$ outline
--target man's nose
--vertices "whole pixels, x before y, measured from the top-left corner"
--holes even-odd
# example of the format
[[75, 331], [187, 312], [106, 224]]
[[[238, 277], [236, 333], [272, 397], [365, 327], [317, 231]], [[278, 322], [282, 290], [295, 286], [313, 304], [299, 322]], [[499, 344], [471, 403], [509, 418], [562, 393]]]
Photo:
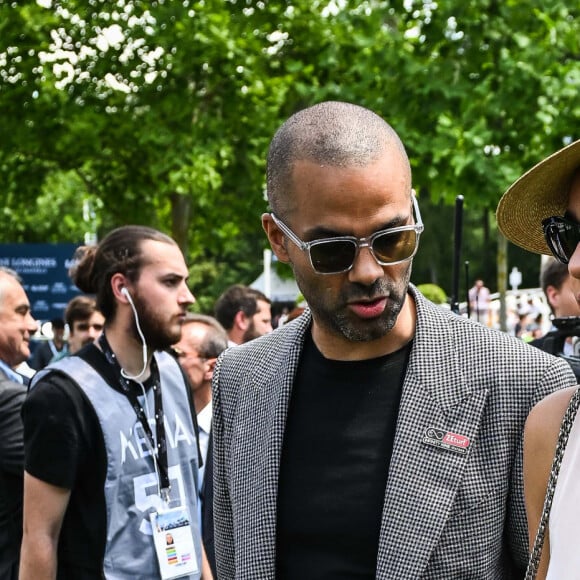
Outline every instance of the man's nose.
[[101, 329], [96, 327], [93, 325], [89, 325], [88, 332], [89, 338], [93, 339], [97, 338], [100, 334], [101, 333]]
[[190, 305], [195, 303], [196, 301], [195, 297], [194, 296], [186, 284], [184, 284], [183, 289], [179, 297], [179, 300], [181, 304], [186, 304]]
[[352, 268], [348, 273], [349, 281], [369, 286], [384, 275], [383, 267], [378, 263], [368, 246], [362, 246], [359, 250], [356, 256]]
[[580, 244], [578, 244], [575, 249], [569, 261], [568, 266], [569, 275], [576, 279], [580, 280]]
[[38, 329], [38, 324], [37, 322], [31, 314], [30, 311], [27, 315], [27, 328], [29, 332], [31, 335], [35, 333]]

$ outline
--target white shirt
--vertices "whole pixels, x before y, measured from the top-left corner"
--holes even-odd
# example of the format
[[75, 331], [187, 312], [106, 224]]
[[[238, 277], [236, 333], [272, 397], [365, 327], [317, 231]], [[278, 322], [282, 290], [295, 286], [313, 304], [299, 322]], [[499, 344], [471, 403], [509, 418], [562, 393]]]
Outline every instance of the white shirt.
[[580, 516], [580, 487], [578, 483], [578, 477], [580, 473], [580, 415], [577, 415], [571, 431], [563, 458], [554, 496], [549, 519], [550, 551], [550, 562], [546, 580], [559, 580], [578, 579], [580, 572], [580, 551], [577, 546]]
[[200, 483], [201, 483], [204, 469], [207, 457], [212, 416], [212, 402], [210, 401], [197, 415], [197, 420], [199, 428], [199, 442], [203, 465], [200, 469]]
[[[203, 464], [202, 466], [198, 468], [198, 478], [199, 494], [201, 493], [208, 451], [212, 416], [212, 402], [210, 401], [197, 415], [197, 419], [199, 430], [199, 443]], [[202, 522], [201, 505], [202, 501], [200, 496], [200, 501], [198, 501], [198, 519], [201, 530]]]

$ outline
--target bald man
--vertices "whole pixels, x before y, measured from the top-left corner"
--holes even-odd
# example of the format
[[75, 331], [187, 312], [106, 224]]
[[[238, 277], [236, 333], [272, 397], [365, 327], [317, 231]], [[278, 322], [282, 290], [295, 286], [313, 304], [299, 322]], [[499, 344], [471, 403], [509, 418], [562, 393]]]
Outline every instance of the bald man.
[[431, 304], [410, 282], [411, 268], [423, 227], [407, 154], [395, 130], [372, 111], [349, 103], [325, 102], [296, 113], [278, 130], [270, 146], [267, 165], [267, 191], [271, 212], [261, 216], [264, 229], [277, 259], [290, 264], [309, 311], [268, 335], [224, 352], [214, 371], [213, 413], [216, 560], [220, 579], [255, 578], [262, 580], [349, 578], [388, 580], [521, 577], [527, 561], [527, 533], [522, 484], [522, 430], [531, 406], [556, 388], [576, 383], [570, 367], [562, 360]]

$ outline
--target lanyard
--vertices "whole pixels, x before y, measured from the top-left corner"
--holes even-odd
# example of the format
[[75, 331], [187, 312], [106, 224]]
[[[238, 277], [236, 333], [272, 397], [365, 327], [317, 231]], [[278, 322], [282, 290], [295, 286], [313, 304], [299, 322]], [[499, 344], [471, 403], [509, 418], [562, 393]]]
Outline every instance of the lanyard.
[[159, 470], [160, 486], [161, 490], [170, 490], [170, 482], [168, 474], [168, 463], [162, 397], [159, 371], [154, 356], [151, 362], [151, 374], [153, 382], [155, 413], [155, 423], [156, 437], [154, 438], [148, 419], [128, 379], [123, 376], [121, 367], [105, 336], [105, 332], [102, 332], [99, 338], [99, 344], [107, 360], [114, 368], [122, 391], [128, 399], [148, 438], [153, 455], [153, 460], [157, 463]]

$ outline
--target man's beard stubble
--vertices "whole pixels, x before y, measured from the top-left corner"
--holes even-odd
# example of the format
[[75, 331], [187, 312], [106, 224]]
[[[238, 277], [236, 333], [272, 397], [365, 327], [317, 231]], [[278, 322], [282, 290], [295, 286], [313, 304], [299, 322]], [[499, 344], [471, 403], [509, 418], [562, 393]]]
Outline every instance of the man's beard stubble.
[[[176, 343], [181, 339], [181, 324], [177, 333], [166, 320], [162, 319], [157, 313], [151, 309], [147, 303], [142, 300], [139, 294], [135, 293], [134, 299], [135, 305], [139, 320], [139, 324], [147, 345], [151, 351], [164, 350]], [[137, 328], [135, 317], [133, 317], [132, 330], [134, 338], [140, 342], [142, 341]]]
[[[411, 261], [406, 271], [402, 273], [397, 283], [383, 276], [368, 287], [360, 284], [344, 283], [336, 304], [328, 304], [321, 292], [309, 291], [312, 286], [310, 282], [313, 278], [303, 278], [297, 270], [293, 267], [295, 277], [298, 285], [315, 318], [320, 325], [352, 342], [368, 342], [382, 338], [388, 334], [394, 327], [406, 299], [412, 266]], [[388, 295], [388, 303], [384, 312], [376, 318], [365, 320], [356, 318], [347, 307], [347, 303], [364, 299], [372, 299], [376, 297]]]
[[255, 325], [253, 317], [249, 326], [244, 333], [243, 338], [243, 342], [245, 343], [249, 341], [259, 337], [260, 335], [256, 332]]

